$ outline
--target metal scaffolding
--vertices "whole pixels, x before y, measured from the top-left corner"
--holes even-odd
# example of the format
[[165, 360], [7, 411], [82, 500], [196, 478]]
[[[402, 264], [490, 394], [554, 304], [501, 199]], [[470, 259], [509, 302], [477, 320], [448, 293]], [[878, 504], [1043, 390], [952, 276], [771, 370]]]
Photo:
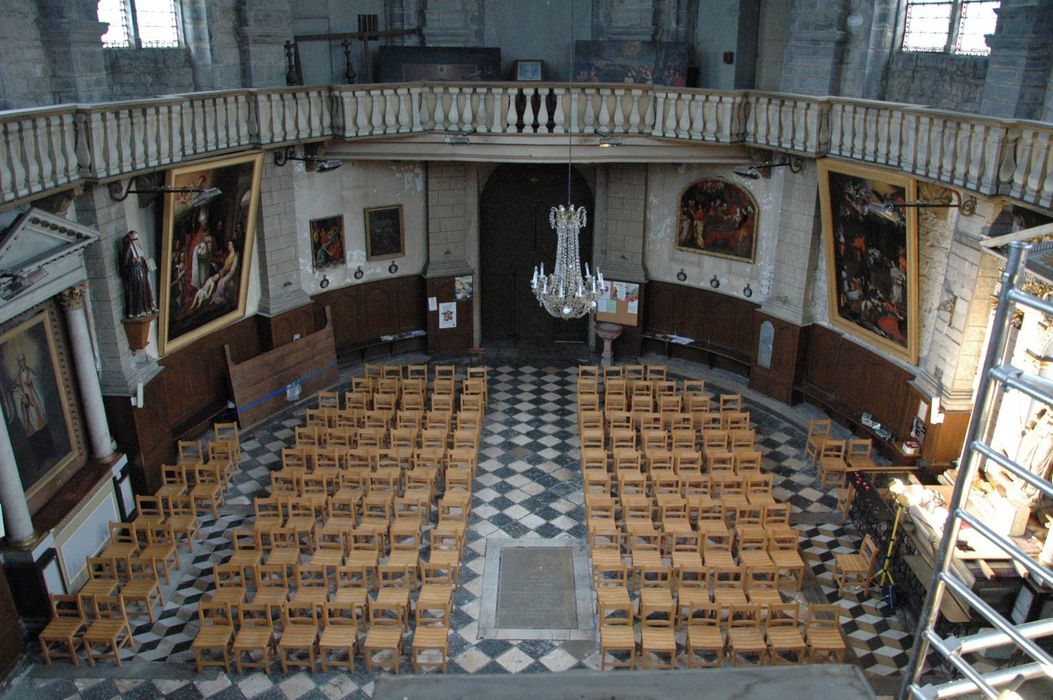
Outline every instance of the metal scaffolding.
[[[1030, 245], [1020, 241], [1011, 242], [986, 353], [980, 372], [981, 380], [965, 438], [966, 449], [948, 507], [949, 515], [935, 561], [935, 571], [921, 616], [900, 697], [928, 699], [955, 697], [979, 691], [989, 698], [998, 698], [1000, 690], [1016, 685], [1024, 679], [1046, 676], [1053, 678], [1053, 659], [1032, 640], [1053, 634], [1053, 618], [1017, 624], [999, 614], [954, 573], [950, 565], [963, 522], [980, 533], [1005, 552], [1040, 585], [1053, 586], [1053, 570], [1034, 559], [1013, 542], [965, 510], [970, 490], [979, 469], [989, 460], [1053, 499], [1053, 484], [996, 451], [986, 443], [995, 420], [999, 393], [1013, 389], [1053, 407], [1053, 381], [1027, 373], [1011, 364], [1009, 331], [1016, 309], [1031, 308], [1053, 317], [1053, 304], [1020, 290]], [[994, 627], [962, 638], [940, 636], [935, 629], [941, 606], [948, 589]], [[1025, 662], [1000, 668], [992, 672], [981, 672], [966, 659], [967, 654], [1011, 644], [1026, 655]], [[962, 677], [945, 683], [920, 685], [920, 679], [931, 650]]]

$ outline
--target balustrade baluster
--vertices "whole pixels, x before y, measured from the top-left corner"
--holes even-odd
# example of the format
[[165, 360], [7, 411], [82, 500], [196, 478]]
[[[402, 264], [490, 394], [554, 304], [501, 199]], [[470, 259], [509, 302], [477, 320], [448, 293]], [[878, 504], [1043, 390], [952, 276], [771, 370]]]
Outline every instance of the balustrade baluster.
[[518, 115], [517, 104], [519, 97], [524, 94], [521, 88], [513, 88], [507, 95], [507, 108], [505, 111], [505, 123], [503, 133], [516, 133], [518, 130]]
[[619, 133], [625, 133], [626, 128], [625, 121], [625, 114], [623, 106], [623, 101], [625, 93], [625, 89], [615, 89], [613, 92], [613, 102], [614, 110], [613, 114], [612, 131], [616, 131]]
[[485, 88], [477, 88], [475, 92], [477, 96], [476, 119], [476, 130], [480, 133], [487, 133], [489, 130], [488, 121], [487, 102], [489, 98], [489, 89]]
[[583, 98], [585, 103], [581, 127], [581, 133], [594, 133], [596, 128], [593, 98], [597, 93], [597, 89], [589, 88], [584, 90]]
[[496, 87], [491, 90], [492, 98], [492, 119], [491, 132], [496, 133], [504, 133], [504, 120], [507, 110], [506, 102], [508, 99], [508, 94], [504, 88], [500, 87]]
[[571, 90], [569, 96], [570, 108], [569, 129], [570, 133], [581, 133], [580, 122], [580, 112], [581, 92], [578, 90]]
[[640, 107], [640, 102], [642, 98], [643, 91], [639, 89], [632, 89], [630, 92], [630, 107], [628, 128], [626, 133], [633, 134], [640, 133], [640, 120], [641, 116]]
[[553, 124], [552, 134], [562, 134], [566, 133], [566, 126], [565, 128], [567, 103], [565, 96], [566, 92], [564, 87], [556, 87], [552, 89], [555, 105], [552, 116]]
[[424, 130], [421, 119], [420, 105], [422, 100], [421, 88], [414, 86], [408, 89], [406, 108], [407, 116], [410, 121], [410, 131], [416, 133]]
[[397, 115], [396, 110], [397, 102], [397, 98], [395, 89], [388, 88], [382, 90], [383, 98], [383, 112], [384, 133], [387, 134], [397, 133]]
[[665, 101], [666, 99], [664, 92], [655, 92], [655, 112], [653, 125], [651, 135], [661, 137], [663, 134]]
[[523, 125], [523, 133], [530, 133], [535, 131], [534, 125], [535, 119], [535, 112], [533, 104], [535, 95], [537, 94], [536, 88], [532, 87], [527, 87], [522, 90], [525, 97], [523, 115], [522, 119]]
[[599, 111], [597, 117], [597, 122], [595, 126], [595, 130], [610, 134], [611, 129], [610, 114], [610, 100], [612, 95], [609, 91], [599, 90], [597, 92], [599, 99]]
[[474, 116], [473, 105], [474, 89], [466, 87], [462, 89], [464, 96], [464, 107], [461, 116], [462, 131], [472, 131], [474, 127]]

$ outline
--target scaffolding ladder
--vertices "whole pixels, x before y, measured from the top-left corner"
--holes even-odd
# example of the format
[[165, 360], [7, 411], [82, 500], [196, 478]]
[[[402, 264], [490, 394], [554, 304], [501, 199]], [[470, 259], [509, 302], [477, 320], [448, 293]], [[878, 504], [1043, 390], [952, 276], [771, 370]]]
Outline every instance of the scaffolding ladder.
[[[981, 466], [989, 460], [1053, 499], [1053, 484], [998, 452], [987, 444], [1000, 391], [1016, 390], [1035, 400], [1053, 407], [1053, 381], [1029, 374], [1011, 364], [1012, 349], [1008, 347], [1009, 330], [1016, 308], [1033, 308], [1053, 318], [1053, 304], [1020, 289], [1030, 245], [1019, 240], [1010, 244], [988, 345], [980, 372], [981, 380], [965, 438], [966, 447], [948, 507], [949, 514], [935, 561], [935, 570], [921, 615], [900, 697], [930, 700], [979, 692], [996, 699], [1003, 690], [1012, 688], [1024, 680], [1044, 676], [1053, 677], [1053, 659], [1033, 641], [1053, 633], [1053, 618], [1018, 624], [1008, 620], [977, 595], [950, 569], [955, 545], [964, 522], [1004, 551], [1040, 585], [1053, 586], [1053, 571], [1024, 552], [1011, 540], [965, 510], [970, 488]], [[940, 608], [948, 589], [983, 617], [995, 628], [960, 637], [942, 637], [935, 631]], [[1002, 667], [992, 672], [981, 672], [968, 661], [965, 655], [1012, 643], [1027, 656], [1024, 663]], [[919, 684], [930, 650], [939, 656], [962, 677], [939, 684]]]

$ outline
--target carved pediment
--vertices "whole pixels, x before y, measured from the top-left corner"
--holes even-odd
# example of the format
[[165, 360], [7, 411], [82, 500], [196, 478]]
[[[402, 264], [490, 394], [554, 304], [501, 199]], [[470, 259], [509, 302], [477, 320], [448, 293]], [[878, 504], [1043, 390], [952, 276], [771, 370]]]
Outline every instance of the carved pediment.
[[30, 208], [0, 235], [0, 299], [7, 301], [26, 292], [46, 276], [50, 265], [63, 258], [77, 253], [98, 238], [98, 233], [92, 229], [39, 209]]

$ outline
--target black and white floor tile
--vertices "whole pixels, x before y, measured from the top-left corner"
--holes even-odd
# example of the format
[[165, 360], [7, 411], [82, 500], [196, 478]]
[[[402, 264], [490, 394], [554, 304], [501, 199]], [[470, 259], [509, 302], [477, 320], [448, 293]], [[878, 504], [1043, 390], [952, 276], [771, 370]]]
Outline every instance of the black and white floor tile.
[[[479, 635], [480, 600], [487, 539], [586, 538], [574, 398], [577, 363], [507, 363], [490, 361], [489, 404], [482, 438], [467, 539], [449, 643], [451, 673], [539, 673], [600, 668], [596, 642], [482, 639]], [[348, 672], [228, 675], [223, 673], [187, 680], [194, 667], [190, 645], [197, 631], [196, 604], [213, 587], [212, 568], [230, 558], [229, 529], [251, 525], [251, 498], [269, 491], [269, 472], [280, 464], [280, 449], [293, 443], [293, 427], [302, 425], [306, 401], [244, 435], [242, 465], [218, 518], [203, 517], [203, 536], [165, 590], [166, 603], [157, 621], [135, 620], [136, 650], [127, 650], [123, 659], [146, 668], [142, 678], [111, 677], [82, 665], [59, 672], [34, 659], [20, 684], [39, 700], [54, 698], [142, 698], [162, 695], [177, 698], [311, 698], [370, 697], [375, 679], [362, 671]], [[859, 534], [836, 513], [834, 496], [820, 488], [813, 469], [801, 458], [805, 435], [800, 423], [784, 419], [785, 408], [752, 396], [737, 377], [710, 373], [704, 367], [670, 361], [670, 373], [678, 378], [703, 376], [715, 389], [745, 394], [765, 457], [764, 468], [776, 474], [775, 496], [792, 504], [796, 513], [830, 515], [828, 524], [801, 525], [802, 551], [813, 571], [821, 596], [846, 608], [845, 633], [857, 661], [867, 673], [887, 676], [904, 667], [911, 639], [893, 612], [882, 609], [877, 599], [839, 598], [831, 576], [833, 553], [857, 548]]]

